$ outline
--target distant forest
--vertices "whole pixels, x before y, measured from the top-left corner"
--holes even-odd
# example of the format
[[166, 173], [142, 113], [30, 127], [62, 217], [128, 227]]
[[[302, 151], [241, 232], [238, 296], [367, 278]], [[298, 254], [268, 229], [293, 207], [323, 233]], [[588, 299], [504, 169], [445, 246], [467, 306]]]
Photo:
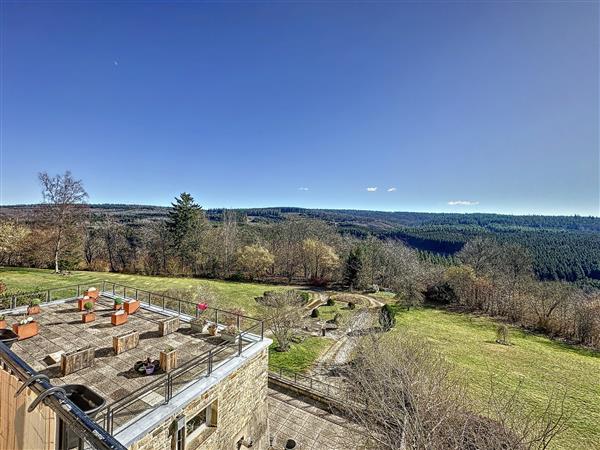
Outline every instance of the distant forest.
[[[295, 218], [301, 218], [324, 222], [333, 227], [340, 235], [364, 238], [370, 235], [383, 239], [399, 240], [419, 251], [423, 258], [452, 264], [454, 255], [461, 250], [465, 242], [475, 237], [492, 237], [500, 241], [519, 243], [529, 250], [533, 259], [535, 273], [540, 280], [561, 280], [599, 285], [600, 276], [600, 218], [575, 216], [519, 216], [492, 214], [464, 214], [368, 211], [358, 210], [328, 210], [287, 207], [234, 209], [240, 226], [246, 227], [269, 228], [270, 224], [278, 223]], [[164, 221], [170, 208], [165, 207], [134, 205], [98, 204], [91, 206], [93, 215], [100, 217], [109, 217], [122, 224], [137, 228], [152, 223]], [[0, 210], [0, 218], [31, 220], [35, 205], [4, 206]], [[210, 209], [205, 211], [208, 220], [215, 223], [222, 220], [223, 209]]]

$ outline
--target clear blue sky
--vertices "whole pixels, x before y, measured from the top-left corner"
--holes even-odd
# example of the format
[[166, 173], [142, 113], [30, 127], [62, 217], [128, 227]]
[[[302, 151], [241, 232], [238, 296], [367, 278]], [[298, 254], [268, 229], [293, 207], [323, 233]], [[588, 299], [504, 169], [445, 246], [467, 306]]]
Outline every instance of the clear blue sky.
[[39, 202], [40, 196], [36, 173], [45, 169], [53, 174], [69, 169], [85, 183], [91, 202], [169, 204], [175, 195], [187, 190], [205, 207], [295, 206], [395, 210], [599, 215], [599, 67], [598, 2], [530, 2], [401, 3], [387, 2], [245, 2], [213, 3], [19, 2], [2, 4], [1, 204]]

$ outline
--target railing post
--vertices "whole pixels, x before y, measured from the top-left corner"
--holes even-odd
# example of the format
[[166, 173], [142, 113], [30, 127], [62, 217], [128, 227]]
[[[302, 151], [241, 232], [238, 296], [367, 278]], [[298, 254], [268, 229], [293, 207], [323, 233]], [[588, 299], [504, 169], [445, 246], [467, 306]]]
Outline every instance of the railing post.
[[115, 285], [113, 282], [112, 287], [112, 294], [115, 295]]
[[238, 341], [238, 355], [239, 357], [242, 353], [243, 348], [242, 345], [242, 337], [240, 332], [237, 337]]
[[163, 294], [162, 299], [162, 309], [165, 310], [165, 297]]
[[107, 281], [103, 280], [102, 285], [102, 291], [105, 291], [105, 288], [106, 282]]
[[126, 291], [126, 290], [127, 289], [125, 285], [123, 288], [123, 297], [126, 298], [127, 298]]
[[138, 297], [138, 290], [136, 287], [135, 292], [135, 300], [139, 300]]
[[178, 299], [178, 312], [180, 316], [181, 314], [181, 301], [182, 300]]
[[240, 316], [238, 313], [236, 316], [237, 328], [239, 332], [240, 329]]
[[218, 309], [215, 309], [215, 325], [219, 324], [218, 323]]
[[261, 321], [261, 342], [264, 338], [264, 321]]
[[12, 305], [11, 308], [11, 309], [15, 309], [17, 306], [17, 296], [13, 296], [11, 300]]
[[49, 288], [47, 291], [47, 303], [49, 303], [51, 299], [51, 293]]
[[209, 376], [212, 372], [213, 359], [212, 350], [209, 350], [208, 359], [208, 365], [207, 370]]
[[80, 295], [80, 286], [78, 283], [77, 288], [77, 297], [81, 296]]

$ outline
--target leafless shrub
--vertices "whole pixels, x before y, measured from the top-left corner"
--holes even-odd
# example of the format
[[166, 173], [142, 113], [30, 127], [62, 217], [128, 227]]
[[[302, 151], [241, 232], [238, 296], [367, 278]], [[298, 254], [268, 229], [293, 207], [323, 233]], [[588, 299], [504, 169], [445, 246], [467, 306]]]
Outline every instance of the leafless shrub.
[[279, 351], [285, 351], [289, 350], [291, 340], [296, 330], [300, 328], [303, 320], [302, 315], [302, 305], [305, 303], [297, 291], [289, 290], [273, 292], [269, 300], [269, 306], [263, 308], [262, 314], [266, 321], [268, 327], [277, 341]]
[[551, 399], [543, 412], [538, 414], [528, 411], [523, 402], [518, 401], [520, 390], [507, 393], [495, 390], [484, 410], [480, 410], [471, 402], [455, 372], [442, 356], [421, 339], [407, 335], [395, 336], [391, 339], [381, 337], [369, 336], [357, 347], [355, 359], [346, 371], [349, 403], [347, 410], [348, 416], [364, 430], [372, 448], [383, 449], [522, 449], [545, 449], [555, 436], [564, 430], [567, 418], [562, 403]]

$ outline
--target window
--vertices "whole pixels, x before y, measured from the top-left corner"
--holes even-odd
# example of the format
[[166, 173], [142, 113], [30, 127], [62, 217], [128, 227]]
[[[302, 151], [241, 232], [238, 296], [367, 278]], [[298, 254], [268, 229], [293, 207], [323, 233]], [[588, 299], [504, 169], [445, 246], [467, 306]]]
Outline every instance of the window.
[[217, 401], [215, 400], [203, 409], [190, 417], [186, 418], [185, 427], [186, 441], [186, 445], [189, 445], [188, 450], [195, 448], [203, 442], [214, 430], [217, 425]]
[[197, 414], [191, 418], [186, 420], [186, 436], [191, 436], [195, 431], [204, 426], [206, 426], [207, 411], [210, 406], [201, 411]]

